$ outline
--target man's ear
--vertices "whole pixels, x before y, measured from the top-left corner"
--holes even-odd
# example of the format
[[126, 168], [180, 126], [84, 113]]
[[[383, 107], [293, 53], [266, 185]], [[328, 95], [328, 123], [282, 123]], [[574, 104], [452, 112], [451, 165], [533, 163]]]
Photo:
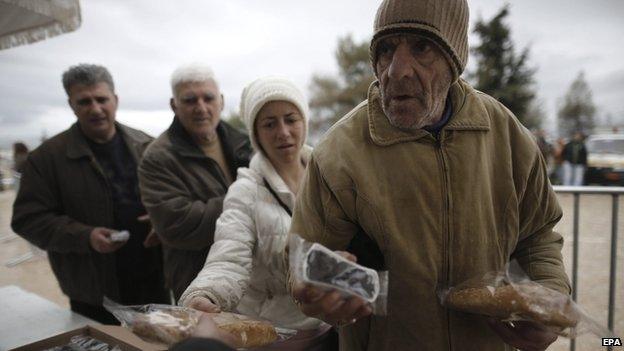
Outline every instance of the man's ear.
[[170, 106], [173, 112], [176, 113], [177, 108], [175, 103], [175, 99], [173, 98], [174, 97], [170, 98]]
[[69, 97], [67, 101], [69, 105], [72, 110], [72, 111], [76, 116], [76, 110], [74, 104], [72, 102], [71, 97], [70, 99]]
[[220, 94], [221, 102], [221, 109], [219, 110], [223, 111], [224, 109], [224, 98], [223, 94]]

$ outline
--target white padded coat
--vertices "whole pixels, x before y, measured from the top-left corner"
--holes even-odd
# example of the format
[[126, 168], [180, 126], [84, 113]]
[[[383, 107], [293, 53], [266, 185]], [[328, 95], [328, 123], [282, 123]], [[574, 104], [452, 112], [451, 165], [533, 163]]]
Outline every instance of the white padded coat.
[[[286, 287], [287, 282], [284, 250], [292, 217], [281, 206], [264, 184], [264, 178], [284, 204], [292, 210], [295, 201], [295, 197], [269, 161], [262, 153], [258, 152], [253, 157], [248, 168], [239, 168], [237, 179], [230, 187], [224, 201], [223, 212], [217, 221], [215, 239], [205, 263], [204, 267], [179, 300], [180, 305], [187, 306], [193, 297], [198, 296], [208, 297], [224, 311], [233, 311], [250, 316], [269, 320], [278, 326], [301, 330], [317, 329], [323, 322], [304, 315], [295, 304]], [[304, 163], [308, 163], [312, 148], [304, 145], [301, 152]]]

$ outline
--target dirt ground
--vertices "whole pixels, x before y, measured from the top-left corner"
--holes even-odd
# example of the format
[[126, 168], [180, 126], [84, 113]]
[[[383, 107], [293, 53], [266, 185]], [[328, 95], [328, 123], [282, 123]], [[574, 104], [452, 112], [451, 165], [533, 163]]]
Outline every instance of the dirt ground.
[[[587, 312], [602, 324], [607, 325], [609, 279], [611, 222], [611, 196], [588, 195], [580, 198], [580, 250], [578, 292], [578, 302]], [[14, 197], [13, 191], [0, 192], [0, 286], [15, 285], [44, 297], [63, 307], [68, 307], [68, 300], [61, 292], [46, 259], [35, 251], [34, 257], [9, 268], [5, 264], [12, 259], [32, 252], [29, 244], [12, 233], [10, 229], [11, 208]], [[624, 201], [620, 200], [618, 228], [619, 229], [618, 248], [615, 329], [616, 335], [624, 336], [624, 238], [621, 234], [624, 230]], [[565, 237], [564, 258], [568, 273], [571, 277], [572, 259], [572, 231], [573, 199], [572, 195], [560, 195], [560, 202], [564, 211], [564, 218], [556, 228]], [[584, 334], [577, 339], [577, 350], [602, 350], [598, 336]], [[550, 350], [561, 351], [570, 349], [568, 340], [561, 338], [548, 349]]]

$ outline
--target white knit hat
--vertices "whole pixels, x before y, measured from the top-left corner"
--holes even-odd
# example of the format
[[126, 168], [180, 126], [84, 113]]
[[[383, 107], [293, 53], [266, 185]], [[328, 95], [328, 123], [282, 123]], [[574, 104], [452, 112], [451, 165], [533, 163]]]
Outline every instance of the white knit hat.
[[262, 150], [256, 138], [256, 134], [254, 130], [254, 126], [257, 115], [261, 108], [267, 103], [273, 101], [286, 101], [291, 103], [297, 107], [303, 117], [305, 128], [304, 138], [303, 143], [307, 138], [309, 108], [303, 93], [293, 83], [286, 79], [278, 77], [265, 77], [257, 79], [246, 86], [243, 90], [240, 105], [240, 114], [246, 126], [252, 145], [255, 150]]

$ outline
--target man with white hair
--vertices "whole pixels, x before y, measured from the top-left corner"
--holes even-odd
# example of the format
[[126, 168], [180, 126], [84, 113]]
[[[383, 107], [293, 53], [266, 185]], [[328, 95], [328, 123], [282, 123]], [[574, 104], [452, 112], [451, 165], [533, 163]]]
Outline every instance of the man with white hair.
[[235, 179], [237, 167], [247, 167], [251, 153], [251, 148], [248, 137], [219, 119], [224, 105], [215, 76], [209, 67], [199, 64], [191, 64], [175, 69], [171, 78], [172, 97], [169, 103], [175, 115], [171, 126], [150, 145], [139, 167], [139, 176], [142, 199], [155, 229], [162, 241], [165, 255], [165, 280], [177, 300], [202, 268], [213, 241], [216, 221], [222, 211], [222, 202], [229, 186]]
[[369, 56], [377, 79], [370, 87], [367, 99], [344, 117], [327, 133], [314, 150], [293, 214], [291, 232], [335, 250], [349, 250], [363, 264], [390, 272], [386, 316], [371, 316], [371, 308], [360, 298], [345, 299], [338, 291], [322, 291], [303, 285], [294, 286], [293, 293], [305, 314], [340, 327], [340, 350], [481, 350], [545, 350], [558, 336], [536, 322], [524, 321], [509, 323], [448, 309], [439, 302], [438, 292], [489, 272], [503, 270], [508, 262], [515, 259], [533, 281], [566, 294], [570, 291], [561, 256], [563, 238], [552, 229], [562, 216], [555, 193], [549, 183], [545, 162], [531, 134], [507, 108], [493, 98], [477, 91], [460, 78], [468, 57], [468, 5], [466, 0], [384, 0], [377, 13]]

